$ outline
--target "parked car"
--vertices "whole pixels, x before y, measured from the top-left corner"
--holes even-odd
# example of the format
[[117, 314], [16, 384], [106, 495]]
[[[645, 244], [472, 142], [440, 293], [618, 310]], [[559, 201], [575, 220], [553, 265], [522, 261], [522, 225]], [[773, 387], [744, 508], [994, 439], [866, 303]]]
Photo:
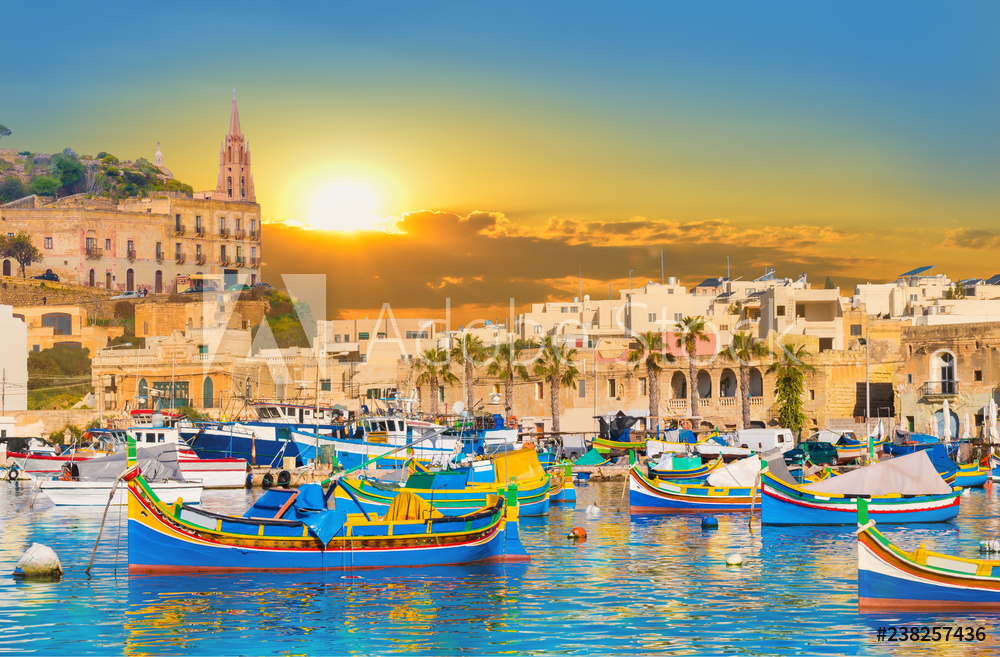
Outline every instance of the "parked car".
[[140, 297], [139, 293], [135, 291], [124, 291], [110, 298], [112, 300], [135, 299]]
[[225, 288], [226, 291], [248, 291], [252, 288], [250, 286], [243, 283], [236, 283], [230, 285]]
[[51, 269], [47, 269], [45, 273], [31, 277], [34, 278], [32, 279], [49, 281], [55, 282], [59, 282], [59, 276], [52, 271]]
[[254, 284], [250, 287], [255, 288], [272, 289], [271, 285], [265, 282], [259, 282]]
[[797, 446], [795, 449], [785, 452], [784, 457], [786, 463], [791, 464], [797, 463], [801, 464], [806, 458], [814, 465], [836, 465], [839, 461], [838, 454], [836, 448], [829, 443], [820, 441], [806, 441]]

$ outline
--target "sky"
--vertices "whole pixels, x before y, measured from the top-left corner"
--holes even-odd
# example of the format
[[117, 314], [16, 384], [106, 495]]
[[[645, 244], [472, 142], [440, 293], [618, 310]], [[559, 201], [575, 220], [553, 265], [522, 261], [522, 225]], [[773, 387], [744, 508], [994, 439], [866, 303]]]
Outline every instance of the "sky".
[[255, 188], [265, 222], [262, 248], [265, 280], [280, 286], [284, 274], [327, 273], [330, 316], [374, 315], [387, 302], [397, 316], [442, 317], [447, 303], [457, 321], [507, 316], [511, 297], [520, 313], [528, 304], [586, 294], [602, 299], [632, 284], [659, 280], [662, 272], [690, 286], [714, 275], [753, 278], [770, 266], [787, 278], [804, 273], [820, 287], [828, 275], [848, 294], [856, 282], [890, 282], [901, 272], [928, 264], [954, 279], [1000, 274], [1000, 185], [1000, 4], [993, 2], [765, 2], [493, 3], [303, 2], [278, 6], [274, 3], [15, 3], [5, 9], [5, 24], [35, 27], [5, 32], [6, 65], [0, 76], [0, 122], [14, 132], [0, 146], [49, 153], [69, 146], [81, 154], [108, 151], [123, 159], [152, 158], [158, 141], [172, 174], [197, 189], [213, 189], [234, 86], [252, 155]]

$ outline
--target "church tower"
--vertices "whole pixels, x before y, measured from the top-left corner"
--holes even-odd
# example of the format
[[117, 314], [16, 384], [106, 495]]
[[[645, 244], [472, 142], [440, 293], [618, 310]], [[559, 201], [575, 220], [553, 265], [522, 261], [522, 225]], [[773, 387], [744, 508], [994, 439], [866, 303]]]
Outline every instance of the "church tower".
[[154, 156], [154, 165], [158, 167], [163, 167], [163, 156], [160, 149], [160, 143], [158, 142], [157, 150]]
[[214, 200], [256, 202], [251, 167], [251, 157], [248, 143], [241, 132], [236, 99], [236, 93], [234, 87], [229, 130], [222, 143], [220, 151], [220, 170], [217, 187], [212, 196]]

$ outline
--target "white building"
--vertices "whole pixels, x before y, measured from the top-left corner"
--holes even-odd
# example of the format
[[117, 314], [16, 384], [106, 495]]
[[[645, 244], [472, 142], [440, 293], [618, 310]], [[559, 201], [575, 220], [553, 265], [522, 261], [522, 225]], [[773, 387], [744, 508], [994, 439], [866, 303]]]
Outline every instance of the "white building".
[[0, 305], [0, 333], [3, 337], [3, 347], [0, 351], [0, 378], [2, 382], [2, 390], [0, 404], [4, 415], [13, 411], [27, 411], [27, 384], [28, 380], [27, 363], [27, 326], [22, 319], [14, 317], [12, 305]]

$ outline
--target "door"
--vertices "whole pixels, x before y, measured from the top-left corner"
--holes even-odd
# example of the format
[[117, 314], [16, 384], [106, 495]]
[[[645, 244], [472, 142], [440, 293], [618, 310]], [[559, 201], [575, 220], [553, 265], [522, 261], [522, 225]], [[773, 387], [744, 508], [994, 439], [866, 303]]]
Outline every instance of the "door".
[[126, 291], [134, 291], [134, 270], [131, 268], [127, 270], [126, 283]]
[[162, 271], [158, 270], [155, 273], [155, 284], [154, 289], [156, 294], [162, 294], [163, 290]]
[[109, 272], [106, 273], [105, 285], [105, 289], [111, 290], [112, 286], [112, 274]]
[[91, 269], [89, 273], [89, 285], [90, 287], [94, 287], [96, 282], [96, 274], [94, 269]]
[[11, 276], [11, 261], [5, 259], [3, 262], [3, 276]]

